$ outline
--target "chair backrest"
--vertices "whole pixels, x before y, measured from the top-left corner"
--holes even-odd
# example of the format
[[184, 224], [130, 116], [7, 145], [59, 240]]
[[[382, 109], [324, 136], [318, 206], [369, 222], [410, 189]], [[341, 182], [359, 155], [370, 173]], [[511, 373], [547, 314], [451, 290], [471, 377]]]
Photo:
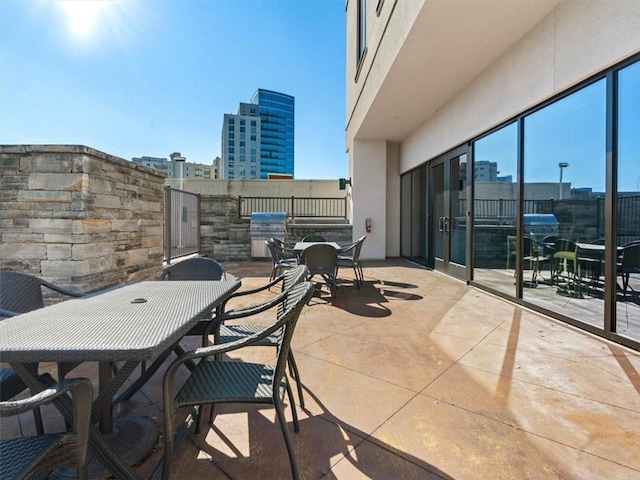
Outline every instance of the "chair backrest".
[[326, 242], [326, 238], [320, 235], [316, 234], [311, 234], [304, 236], [302, 239], [303, 242]]
[[[306, 265], [299, 265], [286, 271], [283, 277], [282, 287], [281, 294], [289, 291], [295, 286], [301, 283], [306, 280], [309, 274], [309, 271]], [[278, 313], [279, 313], [286, 308], [288, 299], [284, 298], [286, 299], [279, 305], [278, 309]]]
[[270, 238], [264, 241], [270, 253], [273, 265], [275, 265], [284, 258], [284, 253], [282, 248], [277, 244], [273, 238]]
[[538, 242], [534, 239], [528, 236], [523, 236], [523, 257], [534, 257], [538, 256], [540, 250], [540, 246]]
[[570, 240], [562, 238], [558, 238], [553, 242], [554, 246], [554, 253], [563, 252], [576, 252], [577, 248], [576, 243]]
[[281, 292], [285, 292], [295, 285], [302, 282], [308, 277], [309, 271], [306, 265], [299, 265], [286, 271], [283, 275], [283, 279], [282, 288]]
[[24, 313], [44, 307], [42, 288], [43, 282], [40, 278], [30, 275], [12, 271], [0, 270], [0, 308], [6, 310], [17, 313]]
[[274, 392], [280, 386], [285, 373], [290, 347], [291, 339], [301, 312], [304, 307], [312, 297], [315, 287], [313, 283], [309, 282], [302, 282], [292, 287], [286, 295], [283, 301], [284, 308], [278, 308], [277, 318], [277, 322], [285, 322], [277, 335], [277, 359], [273, 382]]
[[640, 242], [634, 242], [624, 246], [622, 252], [622, 260], [621, 264], [622, 272], [627, 273], [631, 273], [640, 272]]
[[226, 275], [224, 267], [215, 260], [204, 257], [195, 257], [178, 262], [165, 268], [159, 279], [160, 280], [223, 280]]
[[359, 259], [360, 253], [364, 242], [366, 238], [366, 234], [357, 240], [354, 250], [353, 255], [353, 261], [358, 263]]
[[303, 251], [303, 262], [309, 270], [310, 275], [321, 274], [333, 274], [335, 270], [337, 251], [332, 245], [321, 243], [310, 246]]

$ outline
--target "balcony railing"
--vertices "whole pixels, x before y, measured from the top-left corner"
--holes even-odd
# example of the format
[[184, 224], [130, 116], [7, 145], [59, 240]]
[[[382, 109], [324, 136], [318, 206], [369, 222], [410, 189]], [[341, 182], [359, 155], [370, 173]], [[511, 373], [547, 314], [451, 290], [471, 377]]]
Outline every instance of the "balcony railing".
[[239, 216], [242, 218], [249, 218], [253, 212], [286, 212], [288, 217], [292, 220], [296, 218], [322, 218], [347, 219], [347, 197], [292, 197], [239, 197]]

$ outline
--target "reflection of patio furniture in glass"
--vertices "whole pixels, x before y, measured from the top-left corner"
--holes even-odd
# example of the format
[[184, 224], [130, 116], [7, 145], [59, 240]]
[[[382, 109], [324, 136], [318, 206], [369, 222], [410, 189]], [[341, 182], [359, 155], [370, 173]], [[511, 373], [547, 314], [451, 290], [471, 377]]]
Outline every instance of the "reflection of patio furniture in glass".
[[604, 286], [600, 280], [603, 271], [604, 261], [604, 255], [605, 249], [604, 242], [600, 243], [582, 243], [578, 242], [576, 245], [577, 249], [576, 251], [579, 270], [580, 281], [586, 281], [587, 286], [596, 288]]
[[311, 280], [314, 276], [319, 275], [323, 278], [325, 284], [329, 287], [332, 297], [336, 297], [337, 283], [336, 285], [337, 273], [337, 256], [338, 250], [334, 245], [327, 243], [317, 243], [305, 248], [302, 253], [302, 263], [306, 265], [309, 270], [308, 280]]
[[73, 430], [67, 433], [26, 436], [10, 439], [3, 435], [0, 445], [0, 479], [26, 478], [39, 475], [46, 477], [47, 473], [58, 467], [73, 465], [77, 466], [77, 478], [88, 479], [86, 463], [92, 399], [92, 386], [90, 380], [84, 378], [68, 379], [53, 385], [30, 397], [18, 401], [0, 402], [0, 417], [14, 416], [50, 403], [67, 394], [71, 393], [73, 404]]
[[629, 286], [630, 274], [640, 274], [640, 241], [636, 241], [628, 244], [622, 247], [621, 260], [618, 269], [618, 273], [622, 276], [623, 286], [623, 293], [626, 297]]
[[[163, 385], [165, 435], [162, 477], [166, 479], [170, 476], [173, 457], [176, 424], [174, 416], [180, 408], [210, 405], [212, 409], [216, 404], [229, 403], [272, 404], [275, 408], [287, 449], [293, 478], [299, 478], [299, 474], [292, 441], [284, 412], [284, 399], [285, 393], [292, 399], [291, 389], [285, 374], [291, 339], [298, 319], [302, 310], [313, 294], [313, 284], [306, 282], [294, 286], [280, 301], [284, 308], [278, 308], [276, 321], [262, 331], [235, 342], [199, 348], [186, 353], [170, 365], [165, 375]], [[277, 331], [278, 338], [277, 357], [275, 365], [232, 360], [208, 360], [221, 354], [237, 350], [246, 346], [251, 346]], [[187, 362], [191, 362], [199, 360], [195, 369], [180, 389], [175, 386], [176, 374], [180, 366]], [[296, 408], [291, 408], [295, 432], [299, 431], [299, 426]], [[181, 438], [188, 423], [184, 422], [178, 432], [177, 438]]]
[[579, 292], [579, 264], [577, 260], [577, 247], [574, 241], [562, 238], [553, 241], [553, 254], [551, 258], [552, 280], [559, 288], [559, 293], [565, 293], [570, 294]]
[[366, 239], [366, 234], [356, 241], [350, 244], [343, 246], [341, 246], [338, 252], [337, 263], [337, 270], [341, 267], [346, 268], [353, 268], [355, 276], [355, 282], [359, 290], [364, 281], [362, 267], [359, 258], [361, 249], [365, 239]]
[[510, 269], [511, 261], [513, 260], [515, 266], [516, 254], [516, 243], [517, 237], [509, 235], [507, 238], [506, 248], [507, 252], [506, 259], [506, 270]]
[[532, 271], [531, 286], [537, 286], [538, 282], [538, 275], [541, 278], [540, 272], [541, 264], [550, 260], [550, 257], [543, 255], [543, 246], [539, 244], [536, 240], [526, 235], [523, 239], [523, 266], [528, 264], [528, 270]]

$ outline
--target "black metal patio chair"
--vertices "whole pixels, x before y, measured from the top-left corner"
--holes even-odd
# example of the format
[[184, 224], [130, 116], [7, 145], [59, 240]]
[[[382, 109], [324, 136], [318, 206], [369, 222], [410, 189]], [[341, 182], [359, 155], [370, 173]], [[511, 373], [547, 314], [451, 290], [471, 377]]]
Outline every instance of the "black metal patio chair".
[[[288, 292], [280, 297], [278, 302], [272, 307], [278, 307], [275, 322], [259, 333], [248, 336], [238, 341], [200, 348], [187, 352], [172, 363], [166, 371], [163, 382], [164, 418], [165, 441], [162, 477], [167, 480], [170, 476], [174, 450], [174, 437], [180, 439], [180, 431], [175, 436], [176, 428], [175, 414], [183, 407], [199, 407], [224, 403], [272, 404], [275, 408], [287, 449], [293, 478], [298, 480], [299, 476], [295, 454], [284, 413], [284, 400], [285, 392], [292, 399], [291, 389], [285, 372], [291, 341], [296, 324], [302, 310], [312, 296], [314, 287], [312, 283], [306, 282], [295, 286]], [[246, 346], [252, 346], [273, 333], [278, 337], [277, 358], [275, 365], [231, 360], [208, 360], [221, 354], [237, 350]], [[176, 372], [182, 364], [198, 361], [197, 365], [181, 388], [176, 388]], [[299, 426], [296, 408], [291, 408], [295, 432], [299, 431]]]
[[358, 288], [364, 283], [364, 279], [362, 267], [359, 259], [362, 246], [366, 238], [366, 234], [354, 242], [343, 246], [339, 249], [336, 261], [337, 271], [341, 268], [351, 268], [354, 270], [355, 282]]
[[[208, 346], [208, 340], [212, 332], [214, 337], [214, 344], [228, 343], [239, 340], [251, 335], [257, 334], [265, 330], [265, 325], [243, 324], [230, 324], [233, 322], [250, 317], [271, 308], [274, 302], [279, 302], [278, 298], [274, 297], [265, 302], [248, 306], [227, 310], [227, 306], [232, 300], [249, 295], [254, 295], [280, 284], [280, 295], [285, 294], [295, 286], [307, 279], [309, 271], [305, 265], [299, 265], [287, 271], [275, 280], [257, 288], [237, 292], [221, 305], [218, 313], [203, 333], [203, 346]], [[298, 395], [301, 407], [305, 408], [302, 384], [293, 351], [289, 349], [288, 362], [289, 370], [296, 382]], [[263, 346], [278, 347], [278, 335], [272, 334], [255, 343], [255, 346]], [[280, 302], [278, 309], [284, 308], [285, 304]]]
[[309, 270], [308, 280], [310, 280], [318, 274], [323, 278], [325, 284], [329, 287], [332, 297], [335, 297], [337, 293], [337, 255], [338, 251], [334, 246], [323, 243], [319, 243], [307, 247], [302, 254], [302, 261]]
[[640, 274], [640, 241], [632, 242], [623, 246], [622, 250], [620, 263], [618, 267], [618, 274], [622, 276], [623, 286], [623, 293], [626, 297], [629, 286], [630, 276], [632, 274]]
[[272, 271], [270, 276], [270, 280], [273, 280], [285, 270], [292, 268], [298, 265], [297, 255], [291, 250], [280, 245], [275, 239], [269, 238], [265, 242], [270, 253], [272, 264]]
[[[6, 270], [0, 270], [0, 320], [39, 309], [44, 307], [44, 301], [43, 288], [48, 289], [59, 294], [71, 297], [81, 297], [82, 294], [59, 286], [38, 277], [24, 273]], [[7, 401], [27, 389], [25, 385], [14, 370], [10, 367], [0, 367], [0, 401]], [[37, 433], [42, 435], [44, 431], [41, 415], [39, 408], [34, 408], [33, 411]], [[61, 364], [58, 368], [60, 378], [75, 366], [73, 365]], [[52, 379], [51, 375], [44, 373], [40, 379]], [[33, 365], [29, 368], [37, 369], [37, 365]]]
[[45, 478], [55, 468], [63, 466], [77, 466], [77, 478], [87, 479], [86, 462], [92, 400], [92, 384], [87, 378], [65, 379], [28, 398], [14, 401], [0, 402], [0, 417], [14, 416], [50, 403], [69, 392], [73, 401], [74, 419], [72, 431], [62, 433], [20, 437], [7, 439], [4, 432], [0, 441], [0, 479]]
[[226, 277], [226, 272], [224, 266], [212, 259], [205, 257], [194, 257], [172, 264], [165, 268], [159, 278], [159, 280], [224, 280]]

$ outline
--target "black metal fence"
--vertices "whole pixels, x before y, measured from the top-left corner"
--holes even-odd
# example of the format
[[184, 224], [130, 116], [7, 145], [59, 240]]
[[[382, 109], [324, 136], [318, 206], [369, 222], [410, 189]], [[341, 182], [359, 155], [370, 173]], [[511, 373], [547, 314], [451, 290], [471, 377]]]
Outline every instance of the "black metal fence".
[[253, 212], [286, 212], [288, 217], [292, 220], [296, 218], [322, 218], [347, 219], [347, 196], [334, 198], [328, 197], [292, 197], [239, 197], [239, 214], [241, 218], [249, 218]]
[[182, 256], [200, 252], [200, 195], [165, 186], [165, 195], [164, 254], [164, 260], [170, 263], [171, 259]]
[[[562, 200], [524, 200], [524, 214], [555, 214], [560, 223], [571, 224], [574, 230], [574, 234], [580, 232], [584, 234], [584, 238], [600, 238], [605, 236], [604, 226], [605, 202], [604, 197], [581, 198], [581, 197]], [[618, 196], [616, 210], [616, 228], [619, 245], [640, 238], [640, 194]], [[517, 204], [515, 199], [475, 199], [474, 204], [474, 219], [483, 224], [514, 224], [517, 212]], [[466, 202], [461, 199], [459, 216], [464, 218], [466, 211]]]

